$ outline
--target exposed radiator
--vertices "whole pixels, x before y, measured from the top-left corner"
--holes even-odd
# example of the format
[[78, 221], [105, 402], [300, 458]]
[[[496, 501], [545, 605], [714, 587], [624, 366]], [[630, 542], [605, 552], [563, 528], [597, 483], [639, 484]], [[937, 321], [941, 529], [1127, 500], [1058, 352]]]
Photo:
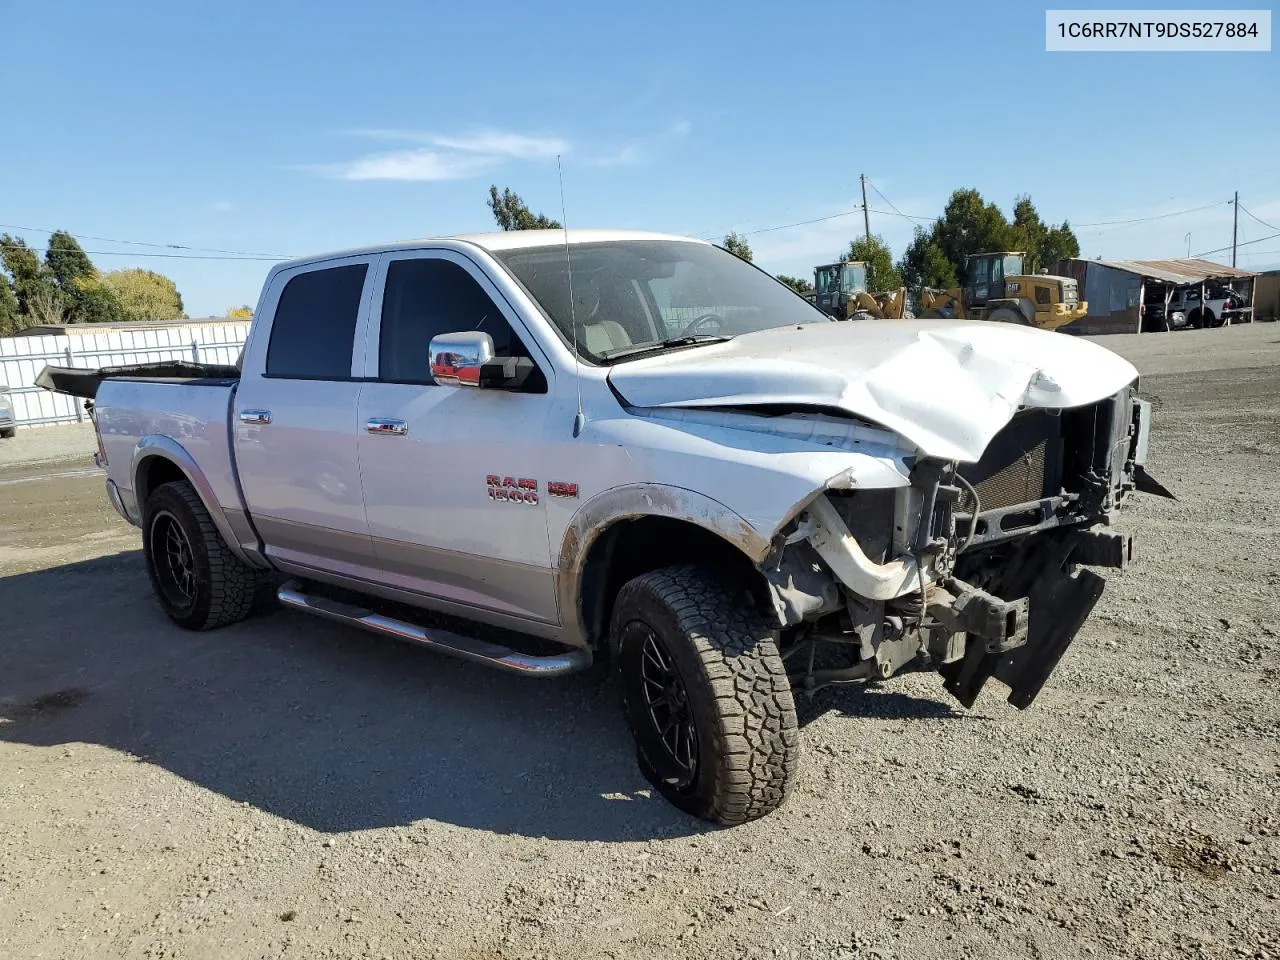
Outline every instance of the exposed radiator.
[[[1042, 411], [1029, 411], [1019, 415], [998, 433], [977, 463], [960, 465], [959, 473], [976, 488], [983, 511], [1035, 501], [1060, 492], [1062, 468], [1061, 418]], [[972, 499], [966, 492], [957, 506], [958, 513], [972, 513]]]

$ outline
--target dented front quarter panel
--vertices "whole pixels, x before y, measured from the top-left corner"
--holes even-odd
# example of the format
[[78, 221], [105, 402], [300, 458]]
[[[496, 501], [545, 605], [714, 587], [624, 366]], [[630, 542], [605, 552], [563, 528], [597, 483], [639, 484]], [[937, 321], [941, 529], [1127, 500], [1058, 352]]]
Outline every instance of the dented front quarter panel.
[[612, 466], [595, 475], [613, 476], [613, 482], [588, 495], [635, 483], [695, 490], [724, 505], [767, 542], [813, 496], [830, 486], [843, 489], [900, 487], [908, 485], [910, 449], [890, 432], [832, 418], [761, 417], [732, 411], [633, 410], [625, 416], [589, 422], [582, 438], [593, 442], [601, 453], [597, 467]]
[[560, 519], [550, 529], [557, 573], [558, 601], [567, 642], [584, 642], [580, 597], [585, 566], [592, 544], [614, 523], [643, 516], [667, 517], [691, 523], [715, 533], [759, 566], [766, 558], [780, 529], [827, 487], [843, 489], [899, 488], [909, 484], [908, 449], [892, 433], [835, 417], [763, 417], [730, 411], [632, 410], [620, 416], [588, 421], [580, 440], [591, 444], [592, 471], [581, 489], [582, 502], [549, 500], [549, 516]]

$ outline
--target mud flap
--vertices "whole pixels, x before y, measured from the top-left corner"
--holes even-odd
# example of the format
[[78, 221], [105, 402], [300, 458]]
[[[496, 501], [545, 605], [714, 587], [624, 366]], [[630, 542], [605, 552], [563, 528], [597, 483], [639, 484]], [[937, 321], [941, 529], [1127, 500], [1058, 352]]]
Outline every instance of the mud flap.
[[1105, 580], [1087, 569], [1073, 576], [1064, 573], [1042, 580], [1029, 594], [1030, 607], [1027, 643], [1004, 654], [987, 653], [984, 644], [975, 638], [969, 640], [965, 657], [946, 671], [945, 688], [967, 708], [972, 706], [988, 679], [994, 677], [1011, 688], [1007, 701], [1020, 710], [1030, 706], [1072, 642], [1103, 592]]

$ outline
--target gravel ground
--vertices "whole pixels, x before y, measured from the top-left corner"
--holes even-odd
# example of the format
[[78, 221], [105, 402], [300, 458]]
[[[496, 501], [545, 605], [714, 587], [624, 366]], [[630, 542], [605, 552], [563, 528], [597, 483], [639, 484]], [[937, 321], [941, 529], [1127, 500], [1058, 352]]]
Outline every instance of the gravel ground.
[[96, 447], [92, 424], [86, 420], [81, 423], [30, 428], [19, 428], [14, 438], [0, 440], [0, 467], [18, 465], [25, 465], [82, 459], [91, 459]]
[[67, 467], [0, 467], [0, 956], [11, 957], [440, 957], [479, 960], [524, 957], [1280, 957], [1280, 767], [1277, 756], [1280, 599], [1280, 327], [1257, 326], [1104, 341], [1137, 362], [1157, 409], [1152, 469], [1181, 499], [1138, 498], [1123, 523], [1139, 537], [1140, 562], [1118, 576], [1036, 705], [1020, 715], [989, 686], [972, 712], [951, 707], [935, 675], [913, 672], [876, 687], [823, 692], [803, 706], [805, 760], [794, 796], [778, 814], [735, 830], [709, 830], [653, 797], [635, 767], [613, 690], [582, 678], [533, 684], [280, 610], [220, 632], [192, 636], [170, 627], [151, 600], [135, 534], [104, 505], [100, 479], [67, 475]]

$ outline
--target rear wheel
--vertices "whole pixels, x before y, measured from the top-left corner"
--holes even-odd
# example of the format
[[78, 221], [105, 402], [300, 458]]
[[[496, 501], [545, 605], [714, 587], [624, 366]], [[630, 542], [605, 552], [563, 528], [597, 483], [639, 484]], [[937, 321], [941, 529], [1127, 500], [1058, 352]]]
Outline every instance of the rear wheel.
[[155, 593], [166, 614], [178, 625], [191, 630], [207, 630], [237, 622], [250, 614], [263, 574], [234, 555], [220, 536], [206, 508], [188, 481], [176, 481], [157, 486], [146, 502], [143, 521], [143, 543], [148, 572]]
[[10, 427], [8, 428], [0, 429], [0, 438], [11, 439], [15, 437], [16, 433], [16, 427]]
[[639, 766], [649, 781], [675, 806], [695, 816], [728, 826], [768, 815], [782, 803], [799, 762], [799, 733], [791, 687], [772, 633], [746, 597], [697, 567], [669, 567], [640, 576], [624, 585], [615, 602], [611, 631], [626, 715], [636, 742]]

